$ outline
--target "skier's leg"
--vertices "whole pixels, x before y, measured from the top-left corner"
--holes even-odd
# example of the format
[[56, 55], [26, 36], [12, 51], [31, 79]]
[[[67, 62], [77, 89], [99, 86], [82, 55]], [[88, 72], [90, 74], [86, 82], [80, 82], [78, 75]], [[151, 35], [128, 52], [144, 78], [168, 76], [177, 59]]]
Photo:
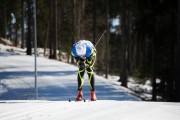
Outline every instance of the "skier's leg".
[[85, 70], [83, 69], [79, 69], [78, 72], [78, 90], [82, 90], [84, 82], [84, 74]]
[[93, 54], [88, 60], [87, 58], [86, 65], [87, 63], [89, 67], [86, 69], [89, 77], [89, 81], [91, 92], [91, 101], [96, 101], [97, 100], [95, 90], [95, 77], [93, 71], [93, 67], [95, 63], [96, 58], [96, 54]]
[[84, 80], [83, 76], [84, 78], [84, 74], [85, 70], [83, 69], [79, 69], [78, 72], [78, 79], [77, 77], [78, 81], [78, 94], [76, 100], [77, 101], [82, 101], [83, 95], [83, 91], [82, 91]]
[[91, 67], [90, 67], [88, 68], [87, 69], [87, 73], [89, 78], [89, 82], [91, 91], [94, 91], [95, 89], [94, 85], [95, 81], [95, 79], [93, 71]]
[[87, 68], [87, 72], [89, 77], [89, 82], [91, 90], [91, 99], [89, 100], [93, 101], [96, 101], [97, 100], [95, 90], [95, 79], [93, 71], [91, 67], [89, 68]]
[[89, 78], [89, 82], [91, 90], [92, 91], [96, 90], [95, 89], [94, 87], [95, 79], [93, 71], [93, 67], [95, 63], [96, 58], [96, 54], [93, 54], [93, 55], [89, 57], [86, 61], [86, 63], [88, 66], [87, 70], [86, 68]]

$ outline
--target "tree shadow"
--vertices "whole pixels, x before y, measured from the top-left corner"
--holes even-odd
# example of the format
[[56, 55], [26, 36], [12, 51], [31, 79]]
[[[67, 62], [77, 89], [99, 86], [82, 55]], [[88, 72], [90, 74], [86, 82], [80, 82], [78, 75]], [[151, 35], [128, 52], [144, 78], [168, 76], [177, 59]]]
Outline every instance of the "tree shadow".
[[[59, 80], [59, 83], [55, 84], [50, 84], [43, 87], [38, 87], [38, 99], [40, 100], [61, 101], [65, 101], [71, 99], [71, 100], [75, 100], [77, 93], [77, 83], [76, 78], [73, 79], [76, 81], [64, 80]], [[114, 88], [111, 84], [104, 84], [104, 82], [96, 80], [96, 86], [95, 84], [96, 89], [97, 99], [100, 100], [108, 100], [127, 101], [139, 101], [140, 99], [132, 95], [131, 95], [125, 91], [120, 86], [118, 89]], [[0, 94], [0, 100], [30, 100], [35, 99], [35, 91], [33, 85], [29, 88], [19, 88], [9, 88], [9, 87], [4, 85], [4, 87], [8, 90], [2, 94]], [[18, 78], [22, 79], [22, 77], [32, 76], [35, 73], [31, 72], [27, 72], [19, 71], [14, 72], [10, 71], [12, 72], [0, 72], [0, 76], [1, 76], [0, 80], [4, 79], [13, 80], [14, 80], [15, 77]], [[69, 76], [74, 75], [78, 72], [74, 71], [40, 71], [39, 70], [38, 75], [44, 76], [62, 77], [62, 78], [59, 79], [65, 78], [63, 77], [61, 76]], [[90, 99], [90, 88], [89, 84], [87, 80], [86, 79], [83, 88], [83, 94], [85, 99]], [[3, 84], [4, 83], [0, 83], [2, 86]]]
[[14, 55], [22, 55], [19, 53], [7, 52], [0, 52], [0, 56], [6, 57]]
[[[4, 72], [0, 72], [0, 80], [3, 79], [13, 79], [15, 77], [33, 77], [35, 73], [34, 71], [2, 71]], [[76, 74], [78, 72], [75, 70], [71, 71], [38, 71], [37, 74], [39, 76], [64, 76]]]

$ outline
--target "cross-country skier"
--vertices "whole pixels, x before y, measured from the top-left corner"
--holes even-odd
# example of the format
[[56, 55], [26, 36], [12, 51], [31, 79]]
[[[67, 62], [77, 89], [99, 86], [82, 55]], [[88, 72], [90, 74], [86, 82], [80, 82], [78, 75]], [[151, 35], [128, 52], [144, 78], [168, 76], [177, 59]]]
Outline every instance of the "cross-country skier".
[[94, 46], [90, 41], [86, 40], [80, 40], [74, 44], [72, 48], [72, 52], [71, 52], [73, 56], [76, 60], [77, 64], [79, 68], [78, 73], [78, 94], [76, 100], [77, 101], [82, 101], [83, 97], [83, 90], [82, 92], [84, 80], [84, 74], [86, 70], [89, 78], [89, 82], [91, 91], [91, 96], [90, 100], [92, 101], [96, 101], [97, 100], [96, 96], [94, 82], [95, 84], [95, 79], [93, 71], [93, 67], [96, 59], [96, 50]]

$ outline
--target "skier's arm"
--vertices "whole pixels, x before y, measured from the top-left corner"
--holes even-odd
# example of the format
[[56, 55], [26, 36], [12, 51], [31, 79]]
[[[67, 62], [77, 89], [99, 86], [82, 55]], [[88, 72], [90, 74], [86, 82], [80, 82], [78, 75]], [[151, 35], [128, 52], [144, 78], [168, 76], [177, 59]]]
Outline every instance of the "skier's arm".
[[91, 53], [90, 57], [87, 58], [86, 63], [87, 65], [88, 63], [88, 67], [93, 67], [96, 59], [96, 49], [94, 47], [93, 51], [94, 50], [92, 54]]
[[82, 59], [78, 57], [76, 58], [75, 58], [78, 66], [80, 69], [84, 69], [85, 67], [85, 60]]

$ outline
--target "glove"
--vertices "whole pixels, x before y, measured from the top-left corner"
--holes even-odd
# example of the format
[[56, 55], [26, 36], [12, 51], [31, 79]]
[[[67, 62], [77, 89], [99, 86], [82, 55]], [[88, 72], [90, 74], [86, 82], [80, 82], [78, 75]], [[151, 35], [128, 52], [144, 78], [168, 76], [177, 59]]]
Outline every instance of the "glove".
[[83, 61], [79, 61], [78, 63], [78, 67], [81, 69], [85, 69], [85, 62]]

